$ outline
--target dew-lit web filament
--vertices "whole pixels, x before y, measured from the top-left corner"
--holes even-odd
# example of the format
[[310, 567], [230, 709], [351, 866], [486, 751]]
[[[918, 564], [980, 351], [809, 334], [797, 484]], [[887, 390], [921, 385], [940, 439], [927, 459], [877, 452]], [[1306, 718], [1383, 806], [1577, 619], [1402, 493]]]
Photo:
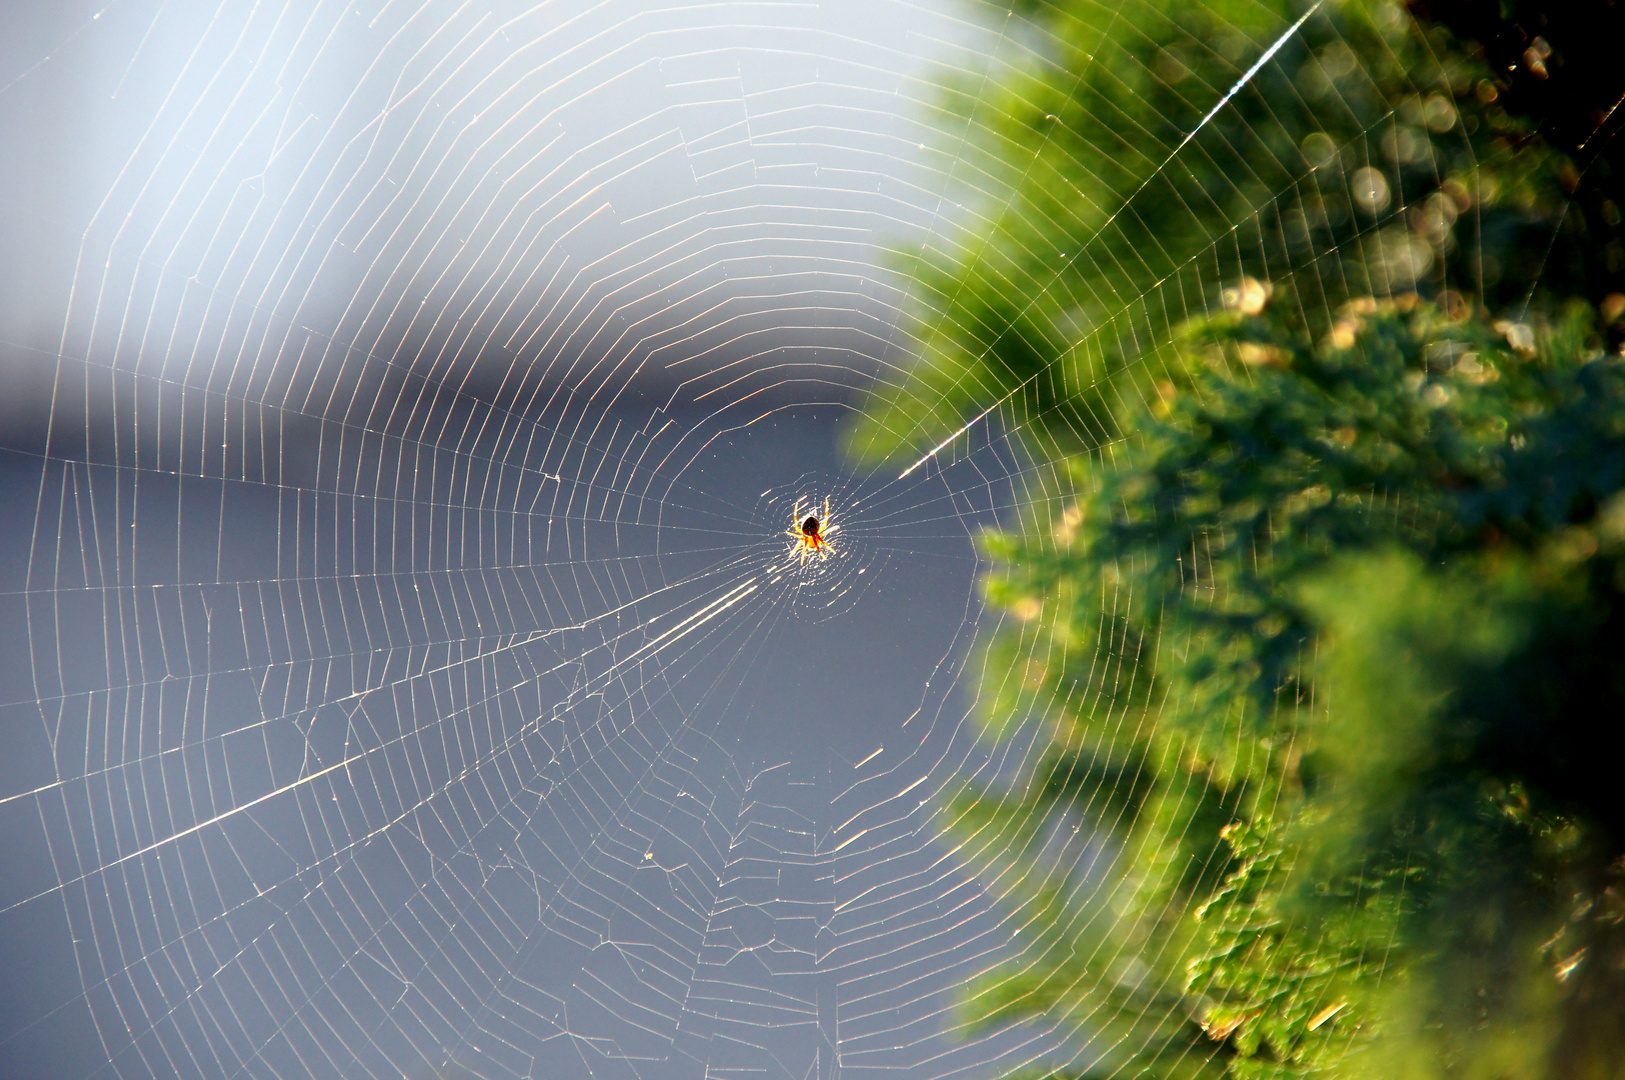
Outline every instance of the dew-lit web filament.
[[[1134, 190], [1082, 246], [1085, 251], [1094, 238], [1104, 233], [1147, 187], [1164, 172], [1179, 154], [1265, 66], [1322, 6], [1324, 0], [1317, 0], [1273, 42], [1216, 103], [1195, 127], [1190, 130], [1160, 164], [1146, 176]], [[902, 471], [897, 479], [904, 479], [953, 443], [972, 428], [1047, 373], [1048, 364], [1013, 387], [996, 401], [979, 412]], [[1081, 252], [1062, 256], [1062, 269], [1072, 265], [1082, 256]], [[1016, 318], [1025, 315], [1037, 301], [1035, 297], [1028, 299]], [[1051, 281], [1060, 280], [1060, 268]], [[984, 352], [979, 361], [987, 360], [988, 352]]]

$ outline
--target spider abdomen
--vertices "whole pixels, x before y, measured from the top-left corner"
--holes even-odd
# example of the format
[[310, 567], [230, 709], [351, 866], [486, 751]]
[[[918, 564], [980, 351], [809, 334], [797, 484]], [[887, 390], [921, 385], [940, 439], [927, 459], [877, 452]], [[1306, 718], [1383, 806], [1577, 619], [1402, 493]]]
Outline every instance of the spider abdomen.
[[804, 562], [809, 557], [827, 558], [834, 550], [824, 533], [827, 525], [832, 531], [835, 526], [829, 526], [829, 507], [826, 499], [822, 515], [815, 512], [803, 514], [800, 504], [795, 508], [786, 534], [794, 541], [791, 553], [798, 562]]

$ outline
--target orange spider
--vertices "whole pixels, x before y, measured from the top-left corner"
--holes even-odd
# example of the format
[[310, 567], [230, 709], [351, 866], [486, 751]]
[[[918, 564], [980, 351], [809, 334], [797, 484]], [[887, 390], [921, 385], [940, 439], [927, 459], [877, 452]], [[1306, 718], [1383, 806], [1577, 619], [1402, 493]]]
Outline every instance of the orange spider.
[[823, 503], [822, 518], [814, 512], [811, 506], [805, 516], [798, 501], [787, 534], [795, 540], [791, 551], [801, 563], [814, 554], [823, 559], [835, 551], [828, 537], [836, 530], [829, 522], [829, 506], [827, 498]]

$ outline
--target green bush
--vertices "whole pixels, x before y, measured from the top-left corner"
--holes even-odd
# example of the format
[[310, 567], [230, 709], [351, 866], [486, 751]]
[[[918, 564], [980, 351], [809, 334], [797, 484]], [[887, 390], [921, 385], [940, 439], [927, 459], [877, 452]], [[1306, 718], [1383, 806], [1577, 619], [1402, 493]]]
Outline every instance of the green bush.
[[[1046, 733], [1018, 785], [965, 789], [941, 811], [946, 836], [1010, 908], [1019, 956], [966, 988], [962, 1006], [972, 1026], [1038, 1017], [1093, 1036], [1097, 1076], [1625, 1077], [1625, 802], [1611, 794], [1625, 745], [1625, 370], [1616, 351], [1625, 297], [1596, 295], [1625, 261], [1592, 213], [1570, 212], [1579, 170], [1497, 102], [1502, 84], [1475, 52], [1384, 0], [1306, 5], [1228, 0], [1103, 4], [1022, 4], [1024, 59], [948, 83], [940, 110], [966, 210], [953, 229], [897, 260], [910, 281], [915, 367], [874, 393], [847, 444], [858, 460], [908, 461], [986, 411], [1032, 455], [1019, 526], [983, 537], [986, 600], [999, 625], [983, 642], [978, 716], [993, 741], [1037, 721]], [[1094, 838], [1090, 859], [1053, 857], [1058, 834]]]
[[[1024, 912], [1031, 939], [1019, 963], [972, 988], [965, 1006], [979, 1020], [1040, 1013], [1101, 1030], [1112, 1062], [1170, 1077], [1226, 1068], [1236, 1076], [1369, 1071], [1374, 1075], [1601, 1076], [1625, 1057], [1625, 933], [1619, 925], [1625, 810], [1611, 794], [1625, 691], [1625, 620], [1614, 603], [1625, 581], [1625, 364], [1591, 350], [1585, 309], [1546, 332], [1449, 317], [1415, 297], [1353, 303], [1317, 343], [1269, 313], [1230, 312], [1187, 324], [1176, 347], [1194, 374], [1189, 389], [1134, 416], [1109, 468], [1081, 458], [1073, 464], [1079, 496], [1057, 520], [986, 537], [988, 602], [1010, 613], [1009, 626], [989, 640], [987, 724], [995, 735], [1013, 716], [1043, 716], [1049, 747], [1022, 792], [966, 792], [944, 815], [977, 866]], [[1080, 821], [1112, 838], [1111, 866], [1078, 889], [1068, 866], [1045, 869], [1036, 849], [1060, 820]]]

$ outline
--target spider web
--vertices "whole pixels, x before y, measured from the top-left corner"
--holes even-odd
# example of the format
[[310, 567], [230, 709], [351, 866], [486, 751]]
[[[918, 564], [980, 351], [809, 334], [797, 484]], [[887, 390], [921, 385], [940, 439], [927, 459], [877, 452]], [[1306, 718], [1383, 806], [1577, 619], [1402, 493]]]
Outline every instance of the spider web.
[[[15, 278], [7, 311], [7, 675], [3, 912], [14, 975], [6, 1054], [32, 1075], [134, 1077], [980, 1077], [1092, 1057], [1089, 1026], [1038, 1021], [985, 1032], [954, 1010], [955, 987], [1023, 954], [1022, 929], [939, 830], [933, 810], [960, 790], [1020, 775], [1035, 753], [1031, 736], [992, 746], [977, 738], [975, 644], [996, 623], [978, 602], [974, 536], [1047, 492], [1050, 469], [1003, 398], [905, 475], [843, 465], [836, 438], [867, 388], [904, 384], [915, 338], [893, 253], [934, 237], [953, 244], [1010, 195], [1005, 181], [945, 144], [930, 111], [943, 71], [976, 81], [1046, 60], [1046, 43], [1002, 9], [954, 2], [713, 3], [122, 2], [46, 15], [12, 37], [0, 90], [10, 116], [41, 116], [78, 100], [57, 173], [42, 167], [38, 252]], [[1190, 266], [1175, 280], [1113, 302], [1153, 347], [1222, 283]], [[831, 557], [796, 560], [786, 528], [827, 500]], [[1297, 28], [1281, 19], [1274, 39], [1237, 41], [1239, 88]], [[1101, 848], [1083, 835], [1048, 852], [1085, 882]]]

